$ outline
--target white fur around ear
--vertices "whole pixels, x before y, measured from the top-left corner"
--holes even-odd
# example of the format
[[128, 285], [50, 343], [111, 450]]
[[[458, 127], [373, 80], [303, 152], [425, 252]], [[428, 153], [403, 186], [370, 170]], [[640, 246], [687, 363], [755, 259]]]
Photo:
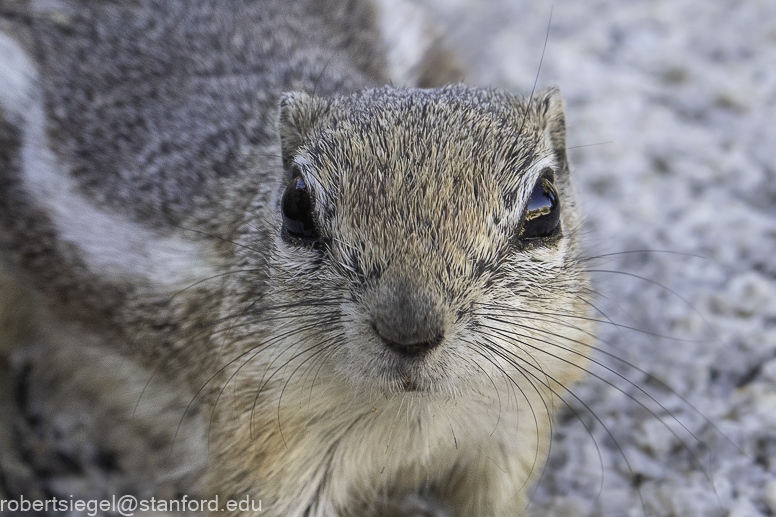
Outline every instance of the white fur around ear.
[[305, 137], [320, 115], [326, 111], [327, 103], [323, 100], [303, 92], [286, 92], [281, 96], [279, 104], [279, 130], [281, 142], [281, 146], [284, 168], [288, 168], [293, 160], [294, 154], [301, 145]]
[[558, 162], [560, 164], [566, 164], [566, 129], [565, 116], [563, 102], [561, 93], [558, 87], [553, 86], [541, 90], [536, 94], [534, 102], [538, 103], [540, 113], [544, 116], [547, 123], [546, 127]]

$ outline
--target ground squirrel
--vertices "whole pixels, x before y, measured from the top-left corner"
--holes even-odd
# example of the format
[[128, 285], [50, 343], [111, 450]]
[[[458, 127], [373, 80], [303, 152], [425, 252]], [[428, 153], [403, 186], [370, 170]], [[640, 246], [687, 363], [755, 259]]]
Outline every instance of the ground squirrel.
[[[4, 339], [7, 356], [17, 341], [35, 342], [39, 354], [15, 372], [18, 393], [5, 410], [24, 412], [26, 374], [55, 388], [56, 411], [92, 419], [75, 427], [93, 447], [109, 450], [115, 469], [148, 477], [148, 485], [130, 485], [140, 496], [194, 494], [226, 500], [260, 499], [264, 516], [524, 515], [531, 486], [544, 467], [556, 394], [579, 378], [592, 335], [584, 295], [589, 285], [576, 248], [579, 218], [566, 155], [564, 115], [559, 91], [549, 88], [524, 97], [456, 84], [426, 89], [387, 85], [402, 67], [374, 7], [360, 1], [113, 2], [66, 1], [41, 4], [14, 1], [0, 8], [0, 236], [10, 284], [25, 286], [40, 331]], [[429, 38], [426, 47], [403, 73], [423, 87], [447, 80], [452, 59]], [[4, 473], [6, 497], [20, 496], [14, 476], [41, 477], [29, 460], [15, 458], [22, 470]], [[55, 489], [34, 485], [47, 496]]]

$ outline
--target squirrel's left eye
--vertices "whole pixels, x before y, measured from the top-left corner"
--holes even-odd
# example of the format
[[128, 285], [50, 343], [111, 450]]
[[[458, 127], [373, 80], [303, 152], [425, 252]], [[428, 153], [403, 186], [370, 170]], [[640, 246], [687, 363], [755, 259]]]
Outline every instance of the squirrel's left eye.
[[317, 233], [315, 227], [313, 216], [313, 207], [312, 198], [308, 187], [301, 176], [295, 176], [286, 189], [282, 197], [281, 208], [285, 230], [289, 236], [306, 242], [310, 242], [317, 239]]
[[554, 186], [551, 170], [539, 178], [533, 188], [527, 205], [519, 239], [532, 239], [552, 236], [560, 228], [560, 199]]

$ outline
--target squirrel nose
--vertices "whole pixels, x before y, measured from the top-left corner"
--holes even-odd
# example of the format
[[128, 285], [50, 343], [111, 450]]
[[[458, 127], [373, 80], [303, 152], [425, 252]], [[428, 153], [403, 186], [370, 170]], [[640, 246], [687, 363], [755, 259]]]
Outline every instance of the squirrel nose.
[[387, 289], [381, 289], [375, 301], [371, 306], [372, 328], [386, 346], [402, 356], [415, 357], [426, 354], [441, 343], [444, 337], [444, 325], [442, 316], [435, 306], [430, 297], [406, 284]]

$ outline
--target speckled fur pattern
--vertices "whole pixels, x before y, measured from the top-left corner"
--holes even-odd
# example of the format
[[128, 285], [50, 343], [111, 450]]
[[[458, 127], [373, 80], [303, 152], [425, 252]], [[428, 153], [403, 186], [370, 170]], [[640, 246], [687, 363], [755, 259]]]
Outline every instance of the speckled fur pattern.
[[[46, 374], [79, 394], [104, 385], [97, 400], [112, 412], [131, 411], [131, 379], [137, 375], [137, 407], [151, 406], [147, 422], [129, 434], [141, 455], [146, 445], [183, 441], [190, 461], [176, 471], [190, 480], [175, 487], [225, 499], [261, 498], [264, 516], [523, 515], [532, 484], [544, 467], [558, 395], [579, 378], [591, 340], [587, 276], [577, 259], [579, 218], [565, 150], [565, 123], [559, 90], [547, 88], [526, 98], [457, 84], [428, 90], [384, 85], [385, 54], [367, 5], [360, 2], [237, 2], [228, 9], [205, 0], [186, 2], [64, 2], [40, 11], [21, 1], [1, 12], [8, 35], [0, 34], [6, 65], [0, 72], [3, 124], [0, 128], [0, 233], [3, 253], [20, 280], [34, 286], [44, 305], [37, 317], [45, 321]], [[562, 207], [560, 234], [540, 242], [523, 242], [517, 238], [533, 184], [551, 170]], [[422, 307], [441, 342], [423, 357], [403, 357], [382, 344], [374, 326], [414, 320], [410, 312]], [[279, 201], [288, 182], [299, 175], [309, 187], [319, 239], [314, 246], [301, 244], [284, 233]], [[102, 368], [124, 372], [112, 384]], [[165, 470], [173, 477], [176, 465], [139, 467]], [[136, 420], [112, 417], [117, 427]], [[142, 386], [159, 377], [149, 394]]]

